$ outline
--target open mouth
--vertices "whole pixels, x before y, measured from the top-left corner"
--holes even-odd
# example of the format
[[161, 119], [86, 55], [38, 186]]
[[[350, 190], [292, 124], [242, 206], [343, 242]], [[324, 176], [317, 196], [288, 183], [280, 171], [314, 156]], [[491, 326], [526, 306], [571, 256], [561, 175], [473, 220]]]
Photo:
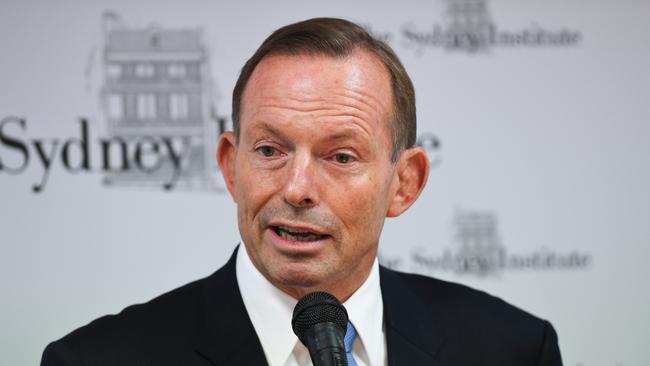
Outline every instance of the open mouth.
[[320, 234], [308, 231], [304, 231], [286, 227], [280, 226], [271, 226], [272, 230], [279, 236], [284, 239], [288, 241], [301, 242], [306, 242], [317, 241], [325, 239], [329, 236], [327, 235]]

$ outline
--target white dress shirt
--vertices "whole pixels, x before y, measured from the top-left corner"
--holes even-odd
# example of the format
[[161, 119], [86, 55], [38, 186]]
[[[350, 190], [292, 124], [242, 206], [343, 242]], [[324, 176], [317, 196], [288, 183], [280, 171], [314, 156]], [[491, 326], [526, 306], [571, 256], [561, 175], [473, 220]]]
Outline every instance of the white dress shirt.
[[[293, 332], [291, 326], [292, 313], [297, 300], [275, 287], [259, 272], [250, 259], [244, 245], [241, 245], [236, 257], [236, 273], [238, 285], [245, 306], [264, 351], [269, 366], [311, 366], [312, 364], [307, 348], [301, 343]], [[386, 366], [386, 345], [383, 322], [383, 305], [380, 286], [378, 262], [376, 258], [368, 278], [354, 294], [343, 304], [347, 310], [350, 322], [354, 325], [358, 335], [353, 344], [353, 355], [359, 366]]]

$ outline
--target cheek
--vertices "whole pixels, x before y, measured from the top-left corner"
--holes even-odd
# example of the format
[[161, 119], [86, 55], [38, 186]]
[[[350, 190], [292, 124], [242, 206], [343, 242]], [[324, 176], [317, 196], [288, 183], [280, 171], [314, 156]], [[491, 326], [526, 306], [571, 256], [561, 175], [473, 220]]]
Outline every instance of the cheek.
[[278, 181], [269, 171], [257, 169], [242, 162], [237, 170], [236, 182], [237, 190], [237, 203], [241, 211], [240, 214], [244, 214], [250, 221], [255, 216], [276, 190], [276, 186]]
[[387, 190], [383, 180], [374, 175], [366, 174], [349, 179], [344, 183], [340, 182], [327, 184], [330, 187], [338, 187], [330, 190], [330, 202], [334, 203], [339, 217], [351, 236], [359, 243], [369, 241], [373, 241], [377, 240], [384, 220], [387, 209]]

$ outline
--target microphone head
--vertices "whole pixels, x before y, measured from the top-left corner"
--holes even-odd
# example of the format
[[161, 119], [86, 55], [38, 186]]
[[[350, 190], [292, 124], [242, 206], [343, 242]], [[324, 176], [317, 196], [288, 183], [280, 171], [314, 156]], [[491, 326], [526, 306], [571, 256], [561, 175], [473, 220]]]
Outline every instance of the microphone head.
[[329, 322], [335, 324], [340, 330], [343, 338], [347, 329], [348, 317], [346, 309], [336, 297], [326, 292], [314, 292], [306, 295], [298, 301], [293, 311], [292, 324], [293, 331], [304, 344], [306, 344], [304, 337], [305, 331], [317, 324]]

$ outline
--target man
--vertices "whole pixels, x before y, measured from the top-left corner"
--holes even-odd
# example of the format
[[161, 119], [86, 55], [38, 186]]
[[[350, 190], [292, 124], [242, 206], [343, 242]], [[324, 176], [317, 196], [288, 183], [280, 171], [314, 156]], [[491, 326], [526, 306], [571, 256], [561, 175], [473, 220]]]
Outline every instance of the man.
[[351, 365], [562, 365], [553, 326], [498, 299], [463, 286], [414, 275], [396, 273], [377, 265], [378, 241], [385, 218], [401, 215], [417, 198], [428, 180], [428, 160], [422, 149], [414, 146], [416, 132], [414, 90], [408, 75], [391, 49], [356, 25], [345, 20], [320, 18], [289, 25], [274, 32], [244, 66], [233, 92], [233, 131], [222, 134], [216, 155], [227, 186], [238, 207], [238, 223], [243, 244], [224, 267], [211, 276], [182, 287], [146, 303], [127, 308], [117, 315], [101, 318], [46, 347], [42, 365], [308, 365], [309, 353], [290, 331], [291, 312], [298, 298], [313, 291], [328, 291], [344, 302], [350, 316], [345, 342]]

